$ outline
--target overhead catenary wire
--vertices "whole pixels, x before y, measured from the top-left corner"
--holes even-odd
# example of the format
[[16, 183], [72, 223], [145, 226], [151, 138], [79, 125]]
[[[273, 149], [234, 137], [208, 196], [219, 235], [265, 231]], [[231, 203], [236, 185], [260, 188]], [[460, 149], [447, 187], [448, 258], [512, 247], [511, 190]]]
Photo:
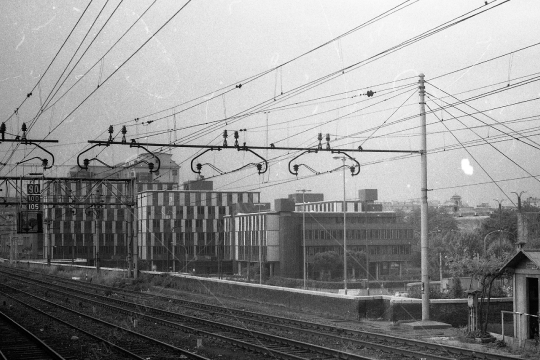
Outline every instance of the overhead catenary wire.
[[[484, 11], [485, 11], [487, 10], [482, 10], [480, 13]], [[462, 21], [464, 21], [464, 19], [459, 20]], [[473, 12], [470, 12], [466, 14], [472, 13]], [[474, 16], [475, 16], [479, 14], [475, 14]], [[207, 130], [206, 128], [205, 130]], [[498, 5], [497, 4], [497, 6], [498, 6]], [[493, 8], [493, 7], [492, 6], [492, 8]], [[462, 16], [463, 16], [463, 15], [462, 14]], [[458, 18], [459, 18], [459, 17], [458, 16]], [[469, 16], [469, 18], [470, 18], [470, 17]], [[454, 25], [455, 25], [455, 24], [454, 23]], [[280, 64], [280, 66], [281, 66], [281, 65]]]
[[58, 50], [55, 55], [46, 68], [44, 72], [40, 76], [38, 80], [34, 86], [27, 95], [22, 101], [16, 109], [4, 122], [8, 122], [12, 117], [12, 116], [18, 112], [18, 111], [24, 104], [32, 94], [33, 92], [41, 82], [44, 77], [47, 73], [54, 62], [77, 27], [79, 23], [82, 19], [86, 13], [91, 4], [92, 4], [93, 0], [90, 0], [86, 7], [83, 11], [79, 17], [77, 21], [68, 34], [68, 35]]
[[[438, 122], [443, 125], [450, 133], [454, 138], [471, 157], [478, 165], [483, 171], [490, 179], [493, 183], [506, 197], [511, 203], [515, 205], [511, 198], [502, 188], [492, 177], [489, 173], [476, 158], [461, 142], [453, 133], [447, 126], [443, 121]], [[430, 110], [436, 118], [437, 116], [429, 106], [426, 102], [426, 105]]]
[[[44, 108], [46, 106], [52, 101], [61, 88], [65, 83], [86, 54], [90, 49], [101, 33], [105, 28], [123, 2], [125, 0], [121, 0], [109, 15], [104, 23], [97, 32], [84, 51], [76, 62], [71, 68], [71, 70], [67, 73], [62, 82], [58, 85], [64, 74], [67, 70], [92, 29], [104, 10], [107, 5], [109, 1], [106, 2], [96, 17], [94, 21], [89, 28], [83, 39], [75, 51], [72, 57], [67, 64], [45, 100], [44, 106], [41, 106], [33, 121], [36, 122]], [[101, 64], [101, 72], [103, 68], [103, 58]]]
[[[469, 131], [476, 135], [479, 139], [480, 140], [484, 142], [488, 145], [490, 146], [497, 152], [516, 166], [525, 172], [529, 175], [532, 176], [532, 174], [523, 167], [520, 165], [506, 154], [493, 145], [493, 144], [485, 139], [472, 129], [469, 129]], [[509, 134], [504, 132], [502, 133], [509, 137], [514, 137]], [[464, 126], [466, 125], [462, 122], [463, 121], [458, 120], [458, 122]], [[445, 113], [446, 111], [450, 116], [454, 116], [452, 114], [445, 109]], [[428, 97], [431, 101], [431, 94], [427, 93]], [[457, 109], [463, 112], [465, 112], [463, 110], [459, 109]]]
[[[507, 0], [501, 3], [493, 5], [486, 9], [483, 5], [475, 9], [457, 17], [421, 34], [370, 57], [366, 59], [353, 64], [342, 70], [336, 71], [293, 89], [286, 92], [281, 96], [275, 101], [283, 101], [313, 88], [313, 87], [321, 85], [335, 78], [358, 68], [371, 62], [379, 59], [391, 53], [403, 48], [443, 30], [479, 15], [487, 11], [495, 8], [509, 1]], [[275, 102], [273, 98], [262, 102], [245, 110], [234, 116], [249, 112], [265, 110], [271, 104]], [[199, 133], [211, 131], [211, 128], [200, 129]], [[235, 119], [236, 122], [241, 119]], [[214, 125], [214, 130], [217, 128]]]
[[[141, 45], [125, 60], [107, 77], [103, 80], [102, 85], [104, 84], [113, 76], [130, 60], [152, 39], [184, 9], [192, 0], [189, 0], [178, 10], [163, 24]], [[59, 122], [46, 137], [60, 126], [72, 115], [96, 92], [101, 88], [99, 87], [90, 92], [84, 99]]]

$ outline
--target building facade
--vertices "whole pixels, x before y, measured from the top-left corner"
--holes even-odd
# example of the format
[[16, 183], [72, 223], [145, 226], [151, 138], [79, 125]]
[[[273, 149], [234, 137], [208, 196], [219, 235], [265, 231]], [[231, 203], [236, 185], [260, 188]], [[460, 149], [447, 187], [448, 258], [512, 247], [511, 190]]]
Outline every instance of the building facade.
[[[223, 218], [231, 214], [242, 204], [250, 204], [259, 203], [260, 193], [256, 192], [227, 192], [213, 191], [212, 181], [198, 181], [184, 183], [184, 190], [172, 190], [164, 191], [148, 190], [139, 192], [137, 196], [138, 208], [138, 243], [140, 260], [149, 262], [155, 270], [164, 270], [212, 273], [231, 272], [231, 255], [224, 247], [224, 227]], [[221, 268], [224, 264], [228, 269]]]
[[98, 260], [100, 266], [127, 267], [129, 239], [135, 235], [133, 228], [136, 193], [144, 191], [169, 191], [178, 188], [178, 175], [179, 167], [171, 158], [171, 154], [155, 153], [161, 164], [159, 171], [150, 173], [147, 162], [156, 162], [156, 159], [148, 154], [141, 155], [122, 163], [116, 164], [113, 168], [103, 165], [90, 165], [84, 171], [77, 166], [70, 169], [70, 178], [45, 182], [43, 188], [42, 197], [44, 202], [51, 205], [44, 207], [44, 242], [43, 257], [53, 260], [74, 260], [81, 259], [90, 265], [96, 265]]
[[[278, 199], [275, 203], [275, 210], [262, 213], [237, 213], [225, 217], [225, 251], [231, 254], [237, 274], [247, 267], [260, 265], [267, 274], [300, 279], [303, 275], [303, 234], [305, 214], [305, 249], [310, 269], [310, 262], [317, 253], [333, 251], [343, 256], [344, 251], [343, 242], [346, 234], [348, 252], [364, 252], [367, 256], [370, 280], [377, 279], [387, 275], [400, 275], [412, 259], [413, 237], [413, 229], [403, 221], [395, 212], [364, 211], [368, 206], [361, 201], [347, 201], [344, 225], [343, 203], [339, 201], [326, 201], [314, 203], [296, 204], [287, 199]], [[312, 271], [310, 277], [318, 277]], [[362, 265], [364, 274], [366, 266]]]

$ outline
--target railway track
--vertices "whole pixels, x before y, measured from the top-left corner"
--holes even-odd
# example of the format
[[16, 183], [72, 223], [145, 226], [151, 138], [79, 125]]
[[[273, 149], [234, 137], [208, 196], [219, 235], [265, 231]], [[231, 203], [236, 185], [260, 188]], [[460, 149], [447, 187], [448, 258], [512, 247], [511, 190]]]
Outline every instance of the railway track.
[[61, 355], [23, 326], [10, 317], [5, 313], [0, 310], [0, 359], [5, 360], [17, 359], [20, 360], [34, 359], [53, 360], [62, 360], [67, 359]]
[[[30, 293], [2, 284], [0, 288], [3, 296], [8, 298], [17, 304], [16, 306], [24, 306], [24, 312], [33, 313], [32, 318], [39, 316], [47, 316], [50, 320], [49, 325], [50, 333], [49, 338], [54, 339], [58, 325], [66, 326], [76, 331], [76, 337], [83, 335], [87, 338], [91, 338], [99, 347], [106, 350], [100, 353], [93, 352], [97, 358], [110, 359], [136, 359], [140, 360], [151, 359], [176, 359], [180, 358], [189, 359], [208, 360], [208, 358], [159, 341], [150, 337], [99, 319], [38, 297]], [[65, 347], [60, 341], [52, 340], [58, 349], [58, 353], [65, 351]], [[68, 356], [74, 359], [83, 358], [88, 354], [80, 354], [76, 356]], [[84, 340], [85, 346], [88, 340]]]
[[[295, 340], [224, 324], [194, 317], [189, 317], [127, 301], [91, 294], [86, 297], [58, 290], [51, 291], [48, 297], [56, 300], [47, 300], [32, 293], [13, 288], [6, 285], [0, 285], [12, 292], [18, 291], [21, 297], [38, 299], [43, 302], [50, 303], [65, 310], [69, 308], [59, 304], [64, 299], [69, 299], [69, 303], [73, 306], [86, 308], [89, 312], [100, 313], [102, 317], [110, 317], [103, 315], [103, 311], [96, 311], [97, 308], [108, 310], [109, 314], [122, 317], [125, 322], [132, 324], [146, 333], [157, 334], [164, 328], [177, 330], [181, 332], [193, 334], [200, 338], [205, 338], [211, 341], [218, 341], [222, 343], [230, 344], [253, 353], [257, 353], [257, 358], [264, 356], [275, 359], [293, 359], [297, 360], [310, 359], [336, 359], [369, 360], [374, 358], [345, 352]], [[80, 312], [70, 309], [80, 316], [87, 316], [84, 312]], [[115, 303], [115, 306], [104, 302]], [[166, 358], [161, 354], [159, 358]]]
[[[207, 318], [219, 319], [228, 318], [237, 323], [242, 324], [242, 328], [248, 331], [251, 337], [259, 329], [265, 329], [265, 333], [284, 334], [297, 334], [303, 340], [315, 343], [334, 343], [338, 349], [345, 347], [350, 351], [356, 352], [365, 349], [370, 349], [384, 353], [389, 356], [396, 353], [396, 358], [403, 357], [433, 359], [492, 359], [496, 360], [509, 359], [515, 359], [513, 357], [489, 353], [475, 352], [466, 349], [376, 333], [345, 328], [275, 316], [271, 316], [257, 313], [205, 304], [159, 295], [151, 295], [115, 289], [99, 285], [91, 285], [94, 293], [88, 294], [88, 284], [74, 283], [68, 280], [55, 278], [57, 282], [76, 289], [81, 296], [94, 296], [96, 291], [105, 294], [109, 294], [114, 290], [119, 297], [129, 297], [134, 296], [137, 303], [130, 306], [144, 306], [146, 312], [150, 312], [166, 319], [176, 319], [180, 322], [192, 323], [201, 321], [205, 313]], [[174, 305], [183, 312], [189, 309], [200, 312], [196, 315], [191, 317], [173, 312], [169, 312], [144, 305], [151, 301], [155, 301], [160, 298], [169, 307]], [[123, 306], [127, 306], [125, 300], [110, 299]], [[297, 349], [297, 345], [292, 346]]]

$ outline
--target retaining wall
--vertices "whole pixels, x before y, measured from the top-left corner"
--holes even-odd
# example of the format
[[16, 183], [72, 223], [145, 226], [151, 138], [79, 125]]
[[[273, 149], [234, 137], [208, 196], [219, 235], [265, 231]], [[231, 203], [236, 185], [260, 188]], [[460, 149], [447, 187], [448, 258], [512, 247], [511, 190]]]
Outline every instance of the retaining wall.
[[[363, 296], [346, 295], [326, 292], [245, 283], [226, 280], [177, 274], [168, 275], [164, 273], [144, 271], [147, 276], [166, 276], [170, 280], [168, 286], [175, 289], [219, 297], [220, 296], [245, 300], [252, 302], [282, 306], [288, 309], [314, 313], [348, 320], [367, 319], [376, 319], [394, 322], [420, 320], [422, 316], [421, 299], [402, 298], [385, 295]], [[430, 319], [447, 323], [456, 326], [466, 326], [468, 314], [467, 299], [431, 299], [430, 304]], [[500, 322], [500, 310], [513, 311], [513, 301], [511, 297], [503, 299], [491, 299], [490, 310], [490, 322]], [[41, 263], [32, 263], [33, 267], [44, 267], [48, 265]], [[17, 266], [29, 266], [29, 262], [20, 262]], [[119, 270], [119, 269], [102, 269], [102, 271]], [[88, 267], [73, 265], [82, 269]]]

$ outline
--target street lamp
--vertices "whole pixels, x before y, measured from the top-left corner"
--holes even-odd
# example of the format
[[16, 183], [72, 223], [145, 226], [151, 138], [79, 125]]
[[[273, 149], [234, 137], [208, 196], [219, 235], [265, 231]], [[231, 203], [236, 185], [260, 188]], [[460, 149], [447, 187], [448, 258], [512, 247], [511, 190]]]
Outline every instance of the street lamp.
[[47, 254], [47, 265], [49, 265], [50, 267], [51, 261], [51, 248], [50, 233], [49, 235], [50, 230], [50, 226], [53, 220], [48, 217], [47, 217], [43, 219], [44, 224], [46, 225], [45, 242], [45, 250]]
[[512, 192], [512, 193], [517, 195], [518, 201], [518, 211], [521, 212], [521, 197], [523, 193], [526, 193], [526, 191], [522, 191], [518, 194], [517, 192]]
[[312, 190], [302, 189], [301, 190], [297, 190], [297, 192], [302, 192], [303, 212], [303, 288], [305, 289], [308, 287], [306, 286], [307, 280], [307, 272], [306, 265], [307, 261], [306, 256], [306, 241], [305, 220], [305, 193], [310, 191]]
[[[174, 243], [173, 241], [173, 271], [175, 271], [174, 266], [175, 268], [175, 253], [174, 244], [183, 248], [184, 250], [185, 255], [185, 259], [184, 272], [187, 272], [188, 257], [187, 242], [186, 244], [185, 233], [184, 236], [184, 245], [179, 244], [177, 240], [178, 240], [177, 236]], [[180, 229], [180, 233], [182, 234], [181, 230], [182, 226], [171, 227], [171, 230], [174, 234], [174, 229]]]
[[252, 204], [257, 207], [258, 211], [257, 212], [257, 217], [259, 221], [258, 231], [259, 249], [259, 284], [262, 284], [262, 232], [261, 230], [262, 226], [262, 222], [261, 222], [259, 217], [260, 211], [260, 206], [264, 207], [266, 205], [264, 204], [259, 204], [261, 203], [255, 204], [256, 203]]
[[344, 259], [344, 294], [347, 295], [347, 256], [346, 235], [346, 195], [345, 178], [346, 174], [345, 171], [346, 165], [345, 167], [345, 162], [347, 158], [344, 156], [334, 156], [333, 159], [337, 159], [342, 160], [343, 164], [343, 237]]
[[[512, 233], [505, 230], [499, 229], [488, 232], [484, 237], [483, 242], [484, 256], [488, 257], [487, 256], [487, 250], [486, 241], [489, 235], [490, 235], [497, 232], [501, 233], [501, 237], [502, 237], [502, 233], [505, 232], [513, 235]], [[501, 241], [499, 241], [500, 246], [501, 245]]]

